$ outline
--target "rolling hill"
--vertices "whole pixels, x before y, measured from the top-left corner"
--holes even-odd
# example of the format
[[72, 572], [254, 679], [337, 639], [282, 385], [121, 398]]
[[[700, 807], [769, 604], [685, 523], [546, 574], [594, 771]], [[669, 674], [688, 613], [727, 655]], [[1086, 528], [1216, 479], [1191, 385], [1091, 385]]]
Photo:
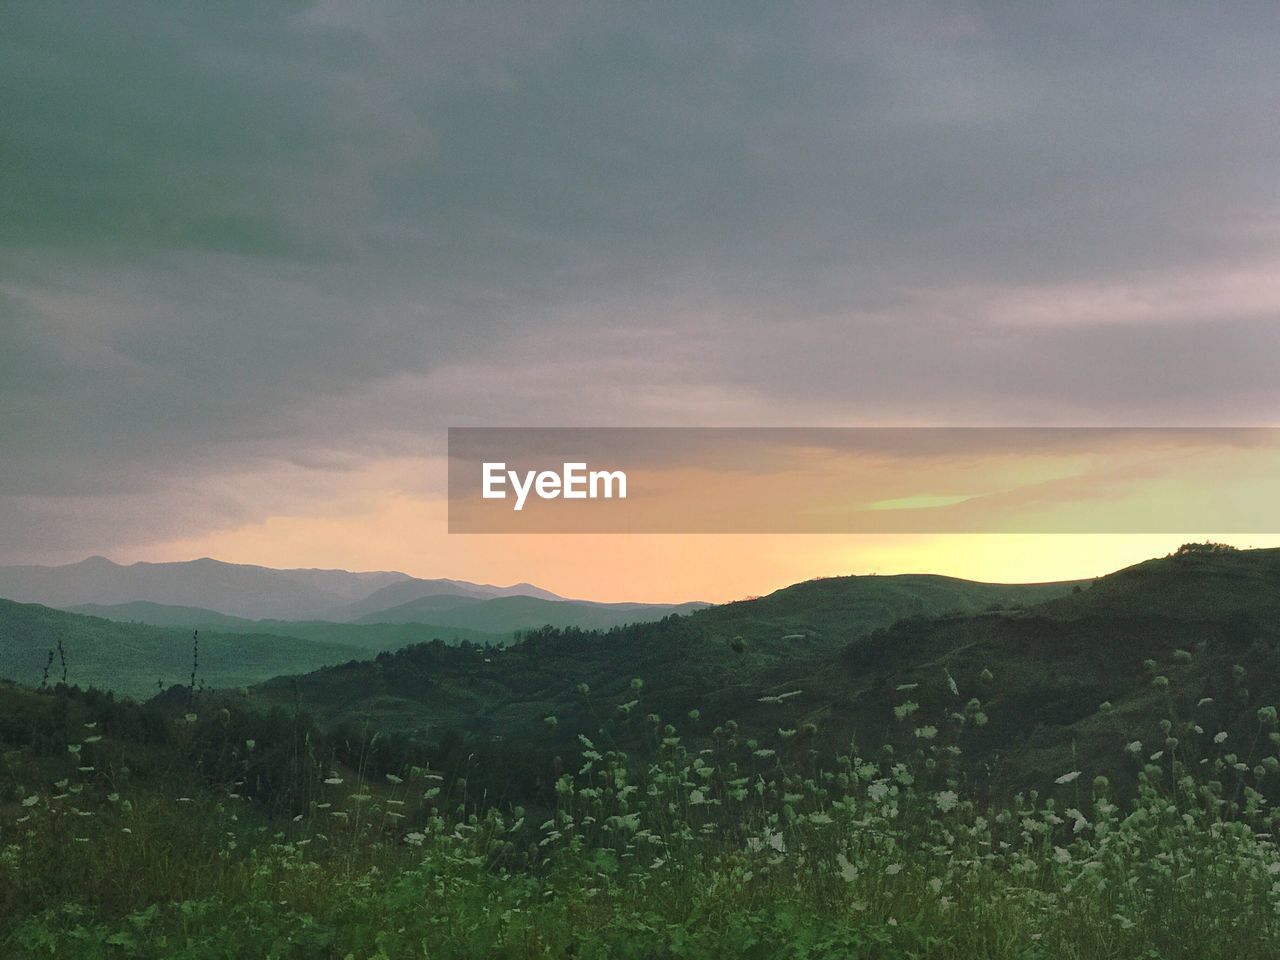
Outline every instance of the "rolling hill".
[[[39, 685], [51, 652], [55, 655], [47, 677], [51, 684], [62, 680], [62, 663], [56, 651], [60, 641], [67, 666], [67, 682], [84, 687], [92, 686], [140, 699], [155, 694], [159, 685], [188, 684], [192, 666], [192, 631], [185, 629], [119, 623], [104, 619], [73, 614], [39, 605], [0, 600], [0, 676], [31, 686]], [[368, 655], [370, 651], [358, 646], [266, 634], [235, 634], [200, 631], [198, 680], [211, 687], [242, 687], [288, 671], [310, 670]]]
[[250, 620], [199, 608], [172, 606], [141, 601], [132, 603], [108, 605], [89, 604], [68, 608], [69, 612], [107, 619], [121, 623], [135, 623], [166, 627], [178, 627], [231, 634], [253, 634], [289, 637], [357, 648], [368, 654], [397, 649], [410, 643], [436, 639], [451, 643], [468, 642], [484, 646], [505, 644], [512, 640], [511, 633], [496, 634], [455, 626], [442, 626], [412, 622], [397, 624], [355, 624], [321, 621]]
[[463, 581], [444, 579], [431, 580], [412, 578], [385, 586], [357, 601], [327, 611], [323, 619], [344, 622], [365, 620], [371, 623], [370, 617], [426, 598], [439, 597], [470, 598], [480, 600], [511, 596], [527, 596], [549, 601], [564, 599], [555, 594], [527, 583], [521, 583], [506, 587], [474, 584]]
[[[922, 736], [953, 736], [970, 759], [974, 787], [1012, 791], [1079, 768], [1133, 781], [1135, 749], [1155, 754], [1168, 739], [1159, 722], [1174, 717], [1190, 760], [1192, 744], [1218, 730], [1245, 748], [1259, 736], [1258, 710], [1280, 702], [1280, 550], [1217, 552], [1194, 549], [1113, 573], [1088, 586], [1067, 583], [1013, 589], [938, 578], [839, 578], [796, 585], [766, 597], [601, 633], [545, 629], [502, 651], [458, 650], [435, 644], [409, 647], [370, 663], [348, 663], [298, 678], [296, 688], [306, 708], [330, 723], [366, 723], [490, 758], [495, 783], [522, 766], [531, 790], [552, 755], [572, 751], [576, 733], [607, 731], [610, 743], [640, 745], [653, 735], [641, 718], [651, 713], [676, 723], [687, 738], [712, 746], [711, 730], [732, 720], [742, 735], [776, 741], [779, 728], [803, 731], [805, 749], [837, 751], [850, 742], [917, 750]], [[267, 706], [293, 694], [293, 680], [275, 679], [253, 688], [252, 700]]]
[[687, 614], [708, 605], [699, 603], [670, 604], [604, 603], [564, 600], [554, 601], [528, 596], [508, 596], [489, 599], [448, 596], [427, 596], [398, 606], [368, 614], [357, 623], [404, 623], [421, 622], [444, 627], [462, 627], [497, 634], [501, 634], [548, 625], [565, 628], [606, 629], [628, 623], [657, 620], [673, 614]]
[[[541, 728], [541, 717], [550, 712], [573, 716], [579, 709], [576, 685], [583, 682], [609, 696], [624, 694], [634, 676], [651, 680], [650, 695], [682, 712], [712, 699], [749, 707], [755, 685], [816, 670], [834, 662], [847, 643], [907, 617], [965, 613], [1017, 607], [1071, 594], [1075, 583], [1019, 585], [986, 584], [946, 577], [909, 575], [829, 578], [798, 584], [758, 599], [711, 607], [658, 622], [638, 623], [629, 609], [614, 612], [631, 625], [596, 633], [581, 625], [541, 632], [499, 653], [452, 651], [435, 646], [404, 651], [373, 664], [351, 664], [298, 680], [310, 704], [323, 718], [359, 720], [428, 736], [449, 723], [473, 730], [516, 732]], [[271, 703], [292, 680], [264, 684], [257, 695]], [[461, 601], [455, 609], [466, 613], [511, 601]], [[439, 621], [449, 598], [428, 598], [432, 619]]]

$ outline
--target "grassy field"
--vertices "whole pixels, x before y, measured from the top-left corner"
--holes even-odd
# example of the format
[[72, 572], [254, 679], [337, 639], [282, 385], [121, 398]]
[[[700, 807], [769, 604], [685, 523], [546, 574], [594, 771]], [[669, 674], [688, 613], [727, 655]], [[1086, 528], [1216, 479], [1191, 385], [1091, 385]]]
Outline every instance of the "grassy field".
[[[1262, 960], [1280, 956], [1280, 636], [1280, 552], [1195, 548], [1020, 609], [983, 596], [978, 608], [910, 618], [846, 642], [835, 629], [871, 595], [863, 582], [819, 581], [754, 602], [603, 634], [543, 629], [502, 650], [429, 643], [239, 692], [174, 687], [147, 703], [61, 685], [57, 665], [42, 688], [0, 683], [0, 956], [75, 958], [876, 958], [928, 960]], [[148, 656], [114, 632], [96, 639], [103, 654]], [[952, 584], [924, 582], [930, 609], [953, 600]]]
[[1169, 717], [1162, 742], [1130, 743], [1122, 752], [1132, 797], [1089, 770], [1064, 769], [1040, 790], [994, 800], [971, 795], [958, 744], [963, 730], [986, 723], [985, 704], [957, 688], [949, 712], [928, 716], [906, 693], [894, 712], [912, 746], [866, 745], [825, 759], [815, 756], [782, 698], [775, 737], [746, 739], [731, 721], [709, 731], [710, 747], [689, 747], [684, 732], [703, 723], [697, 712], [672, 720], [647, 714], [646, 691], [638, 680], [614, 716], [648, 728], [647, 748], [630, 756], [612, 747], [607, 726], [552, 765], [552, 802], [539, 809], [492, 803], [468, 781], [466, 765], [436, 768], [411, 753], [397, 756], [372, 735], [360, 743], [331, 743], [301, 715], [136, 706], [70, 691], [0, 690], [0, 732], [8, 745], [0, 772], [0, 951], [4, 956], [225, 958], [628, 957], [890, 958], [1262, 960], [1280, 951], [1280, 856], [1270, 782], [1280, 771], [1276, 710], [1261, 707], [1246, 745], [1190, 718]]

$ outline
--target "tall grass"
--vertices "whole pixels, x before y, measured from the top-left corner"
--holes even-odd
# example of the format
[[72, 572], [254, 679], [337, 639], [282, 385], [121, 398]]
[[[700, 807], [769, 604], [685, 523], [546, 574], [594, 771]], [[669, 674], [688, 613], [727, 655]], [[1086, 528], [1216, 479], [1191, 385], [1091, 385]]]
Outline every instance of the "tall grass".
[[[914, 746], [856, 749], [819, 764], [810, 749], [812, 730], [787, 718], [788, 698], [774, 696], [780, 727], [768, 744], [743, 737], [732, 722], [704, 732], [697, 710], [675, 724], [644, 711], [639, 684], [617, 713], [647, 725], [650, 747], [634, 757], [583, 734], [578, 758], [555, 782], [555, 806], [541, 811], [490, 807], [438, 772], [417, 765], [374, 778], [363, 763], [318, 769], [311, 797], [293, 817], [272, 817], [242, 793], [243, 777], [210, 786], [175, 778], [127, 793], [114, 787], [121, 746], [91, 724], [55, 766], [36, 758], [10, 760], [11, 800], [0, 809], [0, 952], [7, 956], [106, 957], [874, 957], [1119, 960], [1140, 957], [1252, 960], [1280, 956], [1280, 855], [1264, 782], [1280, 771], [1276, 710], [1260, 709], [1246, 749], [1193, 718], [1165, 721], [1163, 743], [1125, 746], [1133, 790], [1123, 793], [1088, 770], [1064, 769], [1043, 791], [980, 802], [967, 790], [958, 732], [985, 719], [983, 705], [954, 691], [957, 708], [927, 722], [909, 699], [894, 711]], [[259, 744], [245, 739], [231, 758], [249, 776]], [[228, 719], [189, 715], [172, 721], [187, 732]]]

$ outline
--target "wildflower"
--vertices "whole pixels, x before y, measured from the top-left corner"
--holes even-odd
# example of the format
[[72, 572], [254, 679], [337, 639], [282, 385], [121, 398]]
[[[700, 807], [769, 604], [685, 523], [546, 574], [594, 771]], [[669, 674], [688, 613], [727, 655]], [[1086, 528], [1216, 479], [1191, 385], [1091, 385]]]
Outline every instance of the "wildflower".
[[1071, 783], [1080, 777], [1082, 771], [1076, 770], [1062, 775], [1055, 779], [1055, 783], [1061, 785]]
[[781, 703], [787, 699], [799, 695], [802, 691], [797, 690], [777, 695], [769, 695], [758, 698], [757, 702], [773, 704]]
[[837, 872], [840, 878], [848, 882], [852, 882], [856, 879], [858, 872], [857, 867], [852, 864], [843, 853], [839, 853], [836, 858], [838, 868]]
[[941, 812], [946, 813], [951, 811], [957, 806], [959, 798], [955, 792], [950, 790], [944, 790], [938, 794], [935, 800], [937, 806]]
[[1214, 736], [1213, 741], [1216, 744], [1220, 744], [1224, 742], [1228, 739], [1228, 733], [1225, 731], [1221, 731]]
[[899, 863], [893, 863], [885, 867], [884, 873], [889, 876], [896, 876], [902, 871], [903, 865]]
[[388, 782], [394, 785], [398, 785], [403, 783], [402, 778], [392, 773], [388, 773], [384, 776]]
[[343, 779], [336, 776], [332, 776], [322, 781], [327, 785], [340, 785], [344, 782]]
[[31, 807], [35, 805], [39, 802], [39, 796], [36, 794], [32, 794], [22, 800], [22, 807]]

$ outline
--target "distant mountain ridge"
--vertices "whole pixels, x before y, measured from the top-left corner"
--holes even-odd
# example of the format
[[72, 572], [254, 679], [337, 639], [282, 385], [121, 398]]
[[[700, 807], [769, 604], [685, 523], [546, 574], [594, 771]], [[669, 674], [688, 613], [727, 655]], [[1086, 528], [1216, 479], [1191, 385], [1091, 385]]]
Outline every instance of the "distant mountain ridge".
[[[119, 604], [79, 604], [64, 608], [67, 612], [125, 623], [138, 623], [152, 626], [208, 629], [224, 633], [263, 634], [322, 639], [327, 642], [359, 642], [353, 638], [378, 628], [419, 628], [407, 634], [404, 630], [381, 630], [389, 638], [403, 635], [421, 638], [423, 634], [451, 641], [469, 640], [484, 644], [502, 644], [510, 641], [514, 633], [548, 625], [560, 628], [605, 629], [626, 623], [655, 621], [672, 614], [688, 614], [707, 605], [699, 603], [673, 604], [621, 603], [606, 604], [581, 601], [555, 601], [517, 595], [492, 597], [434, 594], [385, 610], [378, 610], [354, 621], [252, 619], [232, 616], [208, 609], [141, 601]], [[388, 650], [398, 648], [399, 642], [388, 646]]]
[[430, 597], [462, 597], [480, 600], [511, 596], [527, 596], [557, 603], [565, 598], [527, 583], [516, 584], [509, 587], [500, 587], [450, 579], [409, 579], [389, 584], [356, 601], [327, 611], [323, 619], [341, 622], [358, 622], [381, 611], [394, 609]]
[[[382, 608], [395, 606], [423, 596], [444, 594], [485, 598], [520, 595], [558, 601], [560, 597], [526, 582], [505, 587], [449, 579], [425, 580], [397, 571], [356, 572], [321, 569], [277, 569], [255, 565], [227, 563], [208, 558], [180, 562], [119, 564], [99, 556], [63, 566], [0, 566], [0, 598], [61, 608], [141, 602], [195, 608], [246, 619], [313, 620], [353, 620]], [[386, 600], [372, 599], [387, 588], [397, 588]]]
[[709, 606], [698, 602], [678, 604], [614, 603], [567, 600], [550, 601], [539, 597], [511, 595], [484, 599], [468, 597], [426, 596], [392, 608], [377, 611], [361, 618], [355, 623], [427, 623], [443, 627], [463, 627], [498, 634], [550, 625], [561, 628], [601, 630], [630, 623], [658, 620], [673, 614], [684, 615]]

